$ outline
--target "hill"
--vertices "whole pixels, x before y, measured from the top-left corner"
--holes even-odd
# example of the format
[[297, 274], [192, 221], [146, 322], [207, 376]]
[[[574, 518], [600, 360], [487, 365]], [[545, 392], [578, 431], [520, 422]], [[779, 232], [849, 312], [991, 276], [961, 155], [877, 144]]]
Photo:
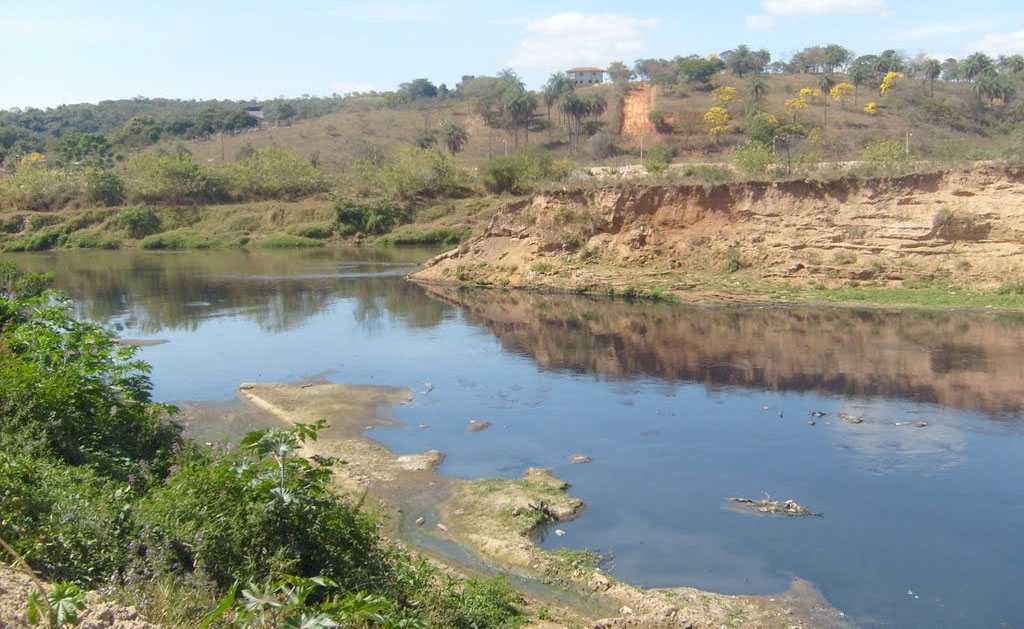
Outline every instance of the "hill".
[[[730, 114], [729, 129], [712, 138], [703, 117], [716, 104], [716, 92], [682, 82], [668, 89], [648, 82], [633, 82], [621, 87], [610, 84], [579, 89], [580, 95], [601, 94], [608, 102], [607, 110], [584, 125], [580, 148], [574, 151], [569, 140], [571, 122], [553, 106], [550, 127], [543, 102], [531, 118], [529, 144], [542, 146], [558, 157], [595, 165], [620, 165], [639, 162], [642, 141], [648, 149], [661, 143], [671, 149], [678, 161], [732, 161], [734, 148], [748, 144], [753, 130], [749, 114], [757, 108], [771, 115], [781, 125], [799, 123], [805, 135], [792, 148], [795, 152], [825, 161], [861, 160], [865, 146], [886, 138], [908, 146], [912, 157], [937, 160], [994, 158], [1019, 153], [1019, 111], [1006, 102], [979, 103], [972, 83], [952, 82], [903, 78], [881, 97], [876, 86], [863, 85], [846, 95], [843, 102], [817, 95], [793, 115], [785, 104], [800, 97], [801, 88], [818, 88], [822, 75], [806, 74], [763, 75], [752, 78], [723, 73], [714, 76], [711, 85], [736, 90], [726, 108]], [[469, 140], [459, 157], [463, 165], [474, 168], [490, 157], [526, 146], [527, 140], [498, 125], [488, 125], [469, 103], [448, 99], [431, 99], [391, 108], [369, 101], [355, 101], [342, 110], [284, 127], [268, 127], [189, 142], [188, 147], [200, 162], [232, 162], [244, 147], [275, 146], [318, 161], [327, 170], [341, 173], [352, 160], [392, 154], [398, 147], [415, 143], [424, 131], [438, 133], [442, 122], [453, 121], [467, 129]], [[763, 93], [755, 104], [751, 90], [756, 81]], [[652, 111], [665, 119], [657, 126], [648, 119]], [[877, 103], [874, 115], [863, 110], [869, 102]], [[836, 83], [847, 82], [851, 78], [838, 73]]]

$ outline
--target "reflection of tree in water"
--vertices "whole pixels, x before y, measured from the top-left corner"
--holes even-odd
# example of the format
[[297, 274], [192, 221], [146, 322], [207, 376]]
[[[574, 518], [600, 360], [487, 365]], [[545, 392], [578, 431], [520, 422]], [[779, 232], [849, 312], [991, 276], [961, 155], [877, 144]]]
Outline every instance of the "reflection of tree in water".
[[702, 382], [710, 388], [736, 386], [774, 390], [901, 398], [993, 413], [1020, 413], [1024, 408], [1018, 385], [1024, 381], [1024, 365], [1018, 358], [1024, 350], [1024, 335], [1019, 333], [1024, 316], [918, 311], [787, 308], [697, 308], [666, 304], [634, 303], [593, 298], [470, 290], [455, 291], [430, 287], [428, 292], [463, 308], [469, 321], [487, 327], [508, 350], [529, 356], [543, 367], [626, 378], [637, 375], [652, 376], [671, 381]]
[[[278, 333], [300, 326], [309, 318], [323, 313], [335, 299], [357, 299], [356, 315], [367, 326], [375, 326], [386, 314], [412, 327], [429, 327], [440, 323], [446, 306], [425, 296], [421, 289], [394, 276], [397, 265], [410, 260], [412, 251], [368, 249], [307, 252], [202, 252], [175, 254], [69, 252], [18, 259], [17, 263], [27, 270], [54, 270], [58, 282], [75, 300], [81, 316], [114, 327], [120, 334], [153, 336], [167, 330], [193, 330], [206, 318], [237, 315], [255, 322], [266, 332]], [[391, 277], [375, 276], [371, 273], [391, 273]]]

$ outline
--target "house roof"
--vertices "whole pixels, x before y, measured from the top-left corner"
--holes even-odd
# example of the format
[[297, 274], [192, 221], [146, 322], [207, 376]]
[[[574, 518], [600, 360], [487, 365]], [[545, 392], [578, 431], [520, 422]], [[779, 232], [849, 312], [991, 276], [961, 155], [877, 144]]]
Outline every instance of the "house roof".
[[605, 70], [601, 68], [593, 67], [575, 67], [566, 71], [569, 72], [604, 72]]

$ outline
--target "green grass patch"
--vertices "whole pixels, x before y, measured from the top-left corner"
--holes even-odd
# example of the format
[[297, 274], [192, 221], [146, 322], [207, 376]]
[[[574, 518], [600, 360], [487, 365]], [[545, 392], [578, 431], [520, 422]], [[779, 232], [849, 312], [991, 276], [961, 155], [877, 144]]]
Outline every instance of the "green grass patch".
[[470, 237], [470, 229], [466, 227], [444, 227], [428, 230], [404, 230], [400, 233], [383, 236], [377, 240], [376, 244], [383, 246], [435, 245], [457, 245]]
[[278, 234], [265, 237], [255, 242], [255, 246], [262, 249], [312, 248], [313, 247], [321, 247], [324, 243], [316, 239], [288, 234]]
[[1024, 293], [1018, 292], [993, 293], [968, 291], [947, 286], [934, 286], [926, 288], [893, 288], [860, 286], [839, 288], [820, 288], [806, 295], [816, 301], [858, 303], [881, 305], [896, 305], [946, 307], [973, 307], [1024, 308]]
[[207, 234], [185, 230], [180, 231], [168, 232], [147, 236], [139, 242], [139, 248], [145, 250], [189, 250], [218, 248], [222, 246], [221, 240]]
[[326, 239], [331, 238], [334, 234], [333, 226], [329, 224], [302, 224], [289, 229], [289, 234], [300, 237], [311, 239]]
[[561, 558], [575, 568], [596, 568], [603, 558], [599, 553], [590, 549], [576, 549], [562, 548], [550, 551], [551, 554]]
[[86, 249], [111, 250], [116, 250], [121, 248], [122, 244], [121, 240], [115, 237], [99, 232], [94, 232], [79, 231], [70, 235], [67, 240], [67, 246], [71, 248]]
[[45, 251], [51, 249], [59, 244], [61, 233], [55, 230], [49, 230], [44, 232], [27, 236], [6, 242], [3, 246], [3, 251], [9, 252]]

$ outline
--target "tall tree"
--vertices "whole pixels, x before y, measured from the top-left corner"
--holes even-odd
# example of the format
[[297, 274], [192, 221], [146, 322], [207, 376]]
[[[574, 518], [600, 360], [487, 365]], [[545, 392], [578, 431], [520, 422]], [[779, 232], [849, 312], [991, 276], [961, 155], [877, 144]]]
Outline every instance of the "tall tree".
[[551, 109], [562, 97], [566, 93], [572, 92], [575, 88], [574, 82], [568, 75], [563, 72], [559, 72], [551, 75], [545, 85], [543, 92], [543, 99], [547, 109], [549, 139], [552, 127], [551, 116]]
[[934, 96], [934, 82], [942, 74], [942, 64], [937, 59], [929, 58], [924, 63], [922, 66], [922, 71], [923, 77], [929, 81], [930, 85], [930, 90], [931, 96]]
[[608, 66], [607, 71], [612, 81], [616, 86], [621, 87], [625, 86], [634, 76], [634, 72], [621, 61], [614, 61]]

